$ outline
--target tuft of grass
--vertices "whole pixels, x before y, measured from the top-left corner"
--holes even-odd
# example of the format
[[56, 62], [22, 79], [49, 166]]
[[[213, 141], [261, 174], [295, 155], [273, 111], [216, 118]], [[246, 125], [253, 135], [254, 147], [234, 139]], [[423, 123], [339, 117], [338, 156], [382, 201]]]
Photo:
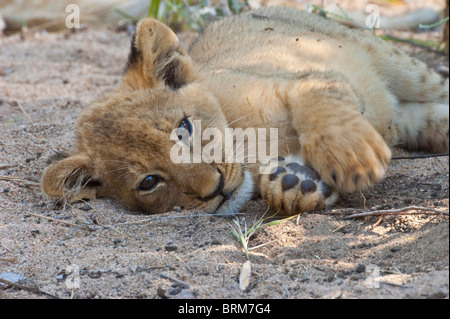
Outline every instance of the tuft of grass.
[[124, 18], [129, 20], [136, 24], [139, 22], [139, 19], [128, 14], [122, 10], [118, 8], [114, 8], [114, 11], [120, 15]]
[[424, 40], [409, 38], [400, 38], [392, 36], [392, 35], [387, 34], [385, 35], [381, 35], [380, 38], [386, 41], [398, 42], [407, 43], [414, 46], [421, 48], [425, 50], [433, 52], [441, 53], [445, 52], [443, 47], [445, 43], [438, 41], [428, 40]]
[[150, 3], [148, 13], [148, 17], [158, 18], [159, 16], [159, 12], [161, 3], [160, 0], [151, 0]]
[[228, 6], [231, 11], [232, 14], [238, 14], [249, 7], [247, 1], [232, 0], [228, 0]]
[[435, 28], [447, 22], [448, 20], [449, 22], [449, 17], [447, 17], [433, 24], [429, 25], [424, 25], [420, 24], [419, 27], [421, 29], [430, 29]]
[[[349, 22], [363, 30], [367, 30], [371, 31], [372, 35], [380, 38], [386, 41], [401, 42], [408, 43], [415, 46], [420, 47], [426, 50], [433, 51], [438, 53], [442, 53], [445, 51], [442, 47], [445, 43], [436, 41], [432, 41], [404, 38], [404, 39], [391, 36], [392, 35], [385, 35], [377, 36], [375, 32], [376, 28], [370, 29], [365, 26], [358, 23], [348, 15], [348, 14], [338, 3], [337, 6], [340, 10], [340, 14], [336, 14], [329, 11], [326, 11], [323, 7], [315, 5], [311, 5], [310, 12], [328, 19], [328, 16], [337, 18]], [[419, 25], [419, 29], [430, 29], [435, 28], [445, 23], [449, 20], [449, 16], [431, 25]], [[398, 2], [394, 0], [393, 2]], [[385, 1], [390, 2], [389, 0]]]
[[346, 21], [348, 21], [354, 25], [364, 30], [365, 30], [369, 29], [367, 27], [358, 23], [352, 18], [351, 18], [345, 10], [338, 4], [336, 4], [340, 12], [340, 14], [338, 14], [325, 10], [323, 7], [315, 5], [311, 5], [311, 10], [310, 8], [311, 13], [318, 15], [325, 18], [328, 18], [328, 16], [332, 17]]
[[249, 260], [249, 252], [250, 248], [248, 246], [250, 239], [258, 230], [264, 227], [278, 225], [283, 223], [289, 220], [297, 217], [297, 215], [292, 216], [282, 219], [274, 220], [267, 222], [266, 221], [273, 218], [276, 214], [272, 216], [265, 218], [265, 216], [269, 208], [268, 208], [264, 214], [257, 220], [253, 222], [253, 224], [248, 227], [245, 217], [241, 220], [237, 218], [232, 221], [232, 223], [229, 223], [231, 230], [232, 234], [236, 237], [241, 244], [248, 260]]
[[210, 0], [168, 0], [164, 1], [156, 0], [151, 0], [148, 12], [148, 16], [157, 19], [170, 26], [174, 31], [179, 32], [187, 30], [194, 30], [199, 31], [205, 27], [207, 22], [218, 17], [222, 17], [240, 13], [250, 8], [246, 0], [233, 0], [221, 1], [221, 6], [216, 5], [212, 5]]

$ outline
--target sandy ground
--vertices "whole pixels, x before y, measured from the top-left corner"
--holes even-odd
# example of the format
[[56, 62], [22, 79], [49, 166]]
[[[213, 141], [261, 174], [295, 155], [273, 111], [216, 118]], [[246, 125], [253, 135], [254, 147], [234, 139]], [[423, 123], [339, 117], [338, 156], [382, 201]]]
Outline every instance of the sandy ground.
[[[249, 287], [244, 291], [239, 290], [239, 274], [246, 257], [240, 244], [230, 231], [230, 220], [211, 216], [192, 217], [204, 213], [195, 211], [172, 212], [157, 216], [136, 215], [111, 199], [100, 199], [64, 206], [48, 199], [41, 194], [38, 184], [47, 159], [56, 150], [74, 150], [74, 123], [78, 113], [92, 101], [118, 84], [131, 39], [126, 32], [88, 29], [80, 32], [63, 34], [34, 33], [0, 38], [0, 278], [13, 281], [18, 274], [22, 279], [13, 287], [0, 283], [0, 298], [327, 298], [449, 298], [449, 217], [434, 215], [393, 216], [345, 219], [343, 215], [305, 214], [280, 225], [263, 227], [251, 238], [249, 258], [252, 264], [252, 276]], [[415, 205], [449, 211], [449, 166], [448, 157], [393, 161], [383, 182], [364, 192], [343, 197], [330, 213], [399, 208]], [[256, 200], [247, 204], [240, 220], [250, 224], [266, 212], [265, 202]], [[412, 54], [429, 62], [432, 67], [448, 66], [448, 56], [425, 53], [416, 48], [403, 45]], [[439, 40], [442, 33], [435, 31], [427, 34], [408, 34], [415, 37]], [[396, 155], [412, 155], [396, 149]]]

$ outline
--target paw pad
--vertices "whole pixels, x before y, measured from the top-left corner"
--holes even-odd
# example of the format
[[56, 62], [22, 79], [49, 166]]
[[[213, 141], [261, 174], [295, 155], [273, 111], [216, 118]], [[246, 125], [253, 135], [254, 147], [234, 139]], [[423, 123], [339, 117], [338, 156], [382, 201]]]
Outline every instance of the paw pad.
[[270, 174], [270, 180], [272, 181], [276, 179], [279, 175], [287, 171], [286, 170], [286, 169], [282, 167], [277, 167], [276, 171], [274, 173]]
[[322, 183], [321, 188], [323, 194], [325, 198], [326, 198], [330, 197], [333, 193], [331, 187], [324, 183]]
[[301, 190], [303, 194], [315, 192], [317, 188], [316, 184], [313, 181], [309, 180], [305, 180], [301, 182], [300, 187]]
[[313, 179], [314, 180], [320, 180], [320, 176], [317, 171], [316, 171], [310, 167], [305, 165], [306, 166], [301, 165], [297, 163], [291, 163], [286, 166], [295, 173], [300, 173], [309, 177]]
[[296, 175], [292, 174], [287, 174], [283, 176], [282, 181], [282, 186], [284, 192], [293, 188], [299, 183], [299, 179]]

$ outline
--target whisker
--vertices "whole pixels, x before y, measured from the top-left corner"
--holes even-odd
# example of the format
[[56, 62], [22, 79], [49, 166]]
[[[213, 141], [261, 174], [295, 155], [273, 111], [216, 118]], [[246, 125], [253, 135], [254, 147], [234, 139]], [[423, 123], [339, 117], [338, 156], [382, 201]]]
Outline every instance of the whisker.
[[248, 115], [243, 116], [225, 125], [225, 129], [226, 128], [235, 123], [241, 120], [250, 116], [252, 114], [248, 114]]
[[116, 180], [123, 176], [123, 175], [127, 174], [131, 174], [131, 172], [127, 171], [125, 171], [125, 172], [121, 174], [112, 181], [112, 184], [114, 184]]
[[108, 174], [113, 172], [122, 170], [127, 169], [128, 169], [132, 166], [126, 166], [124, 167], [123, 167], [111, 170], [103, 174], [102, 177]]
[[101, 161], [108, 162], [115, 162], [120, 163], [131, 164], [131, 162], [122, 161], [118, 160], [103, 160]]
[[[246, 144], [246, 148], [245, 146], [239, 153], [234, 154], [233, 160], [234, 159], [241, 159], [242, 154], [244, 154], [243, 158], [244, 160], [249, 158], [252, 157], [255, 161], [258, 157], [259, 159], [259, 153], [257, 156], [256, 154], [254, 155], [249, 154], [245, 155], [245, 154], [250, 148], [250, 147], [254, 148], [256, 145], [259, 149], [259, 145], [265, 143], [265, 141], [259, 141], [258, 139], [258, 141], [252, 144]], [[245, 143], [245, 140], [243, 140], [235, 147], [236, 151], [242, 144], [243, 143]], [[233, 150], [233, 152], [234, 152], [233, 148], [232, 148], [228, 150], [225, 158], [227, 158], [229, 154], [229, 152]]]
[[[244, 153], [248, 151], [251, 146], [252, 148], [256, 146], [260, 146], [258, 145], [262, 142], [255, 142], [257, 143], [246, 145], [248, 146], [244, 148], [240, 153], [236, 153], [236, 157], [239, 156]], [[241, 143], [235, 148], [237, 149], [242, 143]], [[255, 157], [258, 155], [250, 155]], [[255, 149], [256, 151], [256, 148]]]

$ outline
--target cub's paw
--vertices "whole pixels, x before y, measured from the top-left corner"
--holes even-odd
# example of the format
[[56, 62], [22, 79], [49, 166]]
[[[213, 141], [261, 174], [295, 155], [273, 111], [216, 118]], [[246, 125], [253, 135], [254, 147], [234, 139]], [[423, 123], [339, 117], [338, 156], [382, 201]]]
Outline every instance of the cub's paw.
[[267, 174], [261, 175], [261, 183], [260, 185], [262, 197], [268, 202], [270, 207], [275, 211], [287, 215], [292, 215], [304, 212], [319, 210], [331, 205], [337, 200], [338, 196], [330, 187], [322, 181], [320, 176], [315, 170], [308, 166], [304, 165], [303, 161], [297, 157], [289, 156], [285, 158], [280, 157], [275, 171], [271, 174]]
[[368, 122], [364, 121], [348, 127], [343, 126], [335, 129], [335, 130], [322, 133], [316, 133], [300, 139], [302, 147], [301, 155], [305, 163], [316, 169], [325, 182], [340, 193], [347, 193], [361, 190], [373, 185], [381, 179], [384, 175], [391, 158], [391, 152], [383, 139]]

